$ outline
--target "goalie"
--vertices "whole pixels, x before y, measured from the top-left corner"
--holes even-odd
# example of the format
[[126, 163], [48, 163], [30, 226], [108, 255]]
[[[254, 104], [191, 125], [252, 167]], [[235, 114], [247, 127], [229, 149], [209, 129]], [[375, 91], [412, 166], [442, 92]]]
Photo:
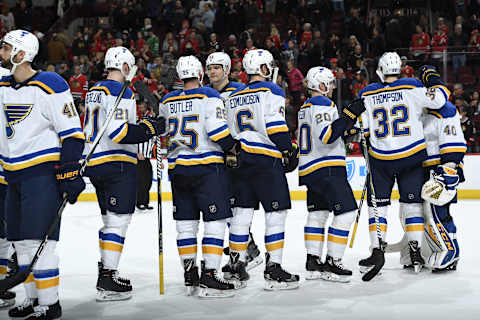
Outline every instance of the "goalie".
[[[455, 270], [459, 259], [459, 248], [456, 236], [456, 227], [450, 212], [450, 204], [456, 202], [458, 184], [464, 181], [463, 169], [463, 158], [466, 151], [466, 145], [461, 126], [460, 117], [455, 106], [448, 102], [440, 110], [426, 110], [423, 121], [428, 157], [423, 163], [426, 175], [426, 181], [422, 189], [422, 196], [424, 200], [425, 228], [425, 244], [422, 248], [421, 253], [425, 260], [425, 265], [434, 272]], [[401, 255], [400, 262], [406, 266], [412, 265], [408, 253], [408, 247], [405, 240], [402, 240]]]

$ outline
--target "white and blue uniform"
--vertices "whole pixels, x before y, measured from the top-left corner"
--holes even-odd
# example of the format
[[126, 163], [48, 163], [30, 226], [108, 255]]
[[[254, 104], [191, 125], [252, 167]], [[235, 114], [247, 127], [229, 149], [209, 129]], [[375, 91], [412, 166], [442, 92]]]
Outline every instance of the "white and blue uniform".
[[[225, 100], [235, 91], [240, 88], [241, 88], [245, 87], [245, 84], [238, 82], [230, 81], [219, 91], [218, 92], [223, 100]], [[214, 87], [210, 84], [205, 87], [209, 87], [213, 88]]]

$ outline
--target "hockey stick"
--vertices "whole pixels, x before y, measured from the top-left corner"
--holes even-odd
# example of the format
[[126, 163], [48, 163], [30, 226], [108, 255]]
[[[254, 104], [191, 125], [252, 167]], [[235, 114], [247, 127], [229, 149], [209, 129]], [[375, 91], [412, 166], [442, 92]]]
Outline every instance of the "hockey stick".
[[376, 259], [374, 267], [365, 274], [362, 278], [363, 281], [369, 281], [375, 277], [379, 272], [383, 266], [385, 262], [384, 251], [379, 219], [377, 207], [377, 202], [373, 182], [373, 177], [371, 173], [371, 169], [369, 161], [368, 148], [365, 137], [363, 123], [361, 117], [358, 117], [361, 132], [360, 136], [366, 165], [370, 179], [367, 178], [369, 184], [371, 195], [371, 201], [373, 206], [375, 219], [377, 237], [379, 243], [378, 248], [373, 248], [372, 254]]
[[363, 188], [362, 193], [356, 218], [353, 229], [352, 234], [350, 241], [349, 247], [352, 248], [353, 248], [353, 244], [355, 239], [357, 229], [360, 216], [362, 207], [363, 205], [364, 199], [366, 192], [368, 183], [367, 182], [367, 177], [366, 179]]
[[[64, 193], [62, 201], [57, 211], [57, 213], [44, 238], [40, 244], [31, 262], [25, 270], [16, 273], [10, 277], [2, 280], [0, 280], [0, 292], [5, 291], [12, 288], [25, 281], [31, 272], [36, 263], [43, 252], [49, 239], [53, 233], [56, 227], [59, 222], [67, 203], [67, 197]], [[119, 104], [131, 80], [136, 73], [137, 67], [133, 66], [122, 87], [120, 92], [115, 101], [114, 106], [107, 115], [106, 120], [93, 143], [92, 148], [81, 163], [80, 174], [82, 177], [88, 163], [105, 132], [114, 115]]]
[[157, 202], [158, 224], [158, 233], [159, 255], [159, 280], [160, 294], [163, 295], [164, 293], [164, 278], [163, 257], [163, 233], [162, 210], [161, 185], [161, 176], [162, 174], [161, 169], [162, 159], [160, 154], [161, 142], [159, 137], [157, 137], [156, 145], [157, 175]]
[[153, 94], [143, 81], [138, 80], [133, 83], [134, 87], [137, 91], [143, 98], [147, 100], [148, 104], [152, 106], [153, 110], [158, 117], [158, 108], [159, 102], [158, 100]]
[[279, 69], [280, 68], [276, 67], [274, 68], [273, 69], [272, 82], [276, 84], [278, 76]]

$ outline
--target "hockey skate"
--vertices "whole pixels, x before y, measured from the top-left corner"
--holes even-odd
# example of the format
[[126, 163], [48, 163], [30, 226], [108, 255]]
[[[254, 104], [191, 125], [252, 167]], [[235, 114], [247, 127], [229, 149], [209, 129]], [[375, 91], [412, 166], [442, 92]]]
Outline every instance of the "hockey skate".
[[29, 316], [26, 320], [49, 320], [60, 319], [62, 315], [62, 309], [58, 300], [55, 304], [47, 306], [39, 306], [35, 307], [35, 312]]
[[299, 287], [299, 283], [300, 277], [297, 275], [291, 274], [283, 269], [280, 264], [270, 261], [270, 255], [266, 252], [266, 266], [264, 272], [265, 285], [264, 289], [268, 291], [282, 290], [286, 290], [295, 289]]
[[131, 298], [132, 290], [132, 286], [129, 280], [124, 278], [119, 277], [117, 270], [105, 269], [99, 263], [99, 273], [97, 283], [97, 296], [96, 300], [100, 302], [103, 301], [115, 301], [126, 300]]
[[29, 316], [35, 312], [34, 308], [38, 306], [38, 299], [34, 299], [26, 298], [21, 305], [19, 305], [9, 310], [8, 314], [10, 318], [15, 319], [23, 319]]
[[362, 279], [364, 281], [370, 281], [374, 277], [379, 274], [381, 274], [380, 271], [383, 266], [385, 262], [385, 258], [383, 249], [378, 248], [373, 248], [371, 256], [365, 259], [360, 260], [359, 265], [360, 273], [363, 274]]
[[458, 262], [458, 260], [455, 261], [446, 267], [444, 268], [436, 268], [432, 269], [432, 273], [442, 273], [450, 271], [456, 271]]
[[224, 274], [224, 278], [227, 280], [232, 280], [239, 283], [234, 287], [237, 289], [243, 288], [247, 286], [247, 282], [250, 277], [246, 270], [246, 263], [239, 260], [239, 253], [231, 251], [230, 254], [230, 259], [228, 263], [221, 269]]
[[409, 247], [410, 258], [412, 263], [413, 267], [415, 273], [419, 273], [425, 263], [425, 262], [421, 254], [420, 248], [418, 246], [418, 242], [416, 241], [409, 241], [408, 245]]
[[252, 234], [250, 232], [250, 240], [247, 247], [247, 254], [246, 258], [247, 260], [246, 270], [249, 271], [263, 263], [263, 259], [260, 254], [260, 251], [253, 238]]
[[203, 261], [202, 263], [202, 272], [200, 280], [200, 291], [198, 295], [201, 298], [223, 298], [232, 297], [235, 295], [232, 289], [235, 289], [235, 285], [223, 279], [219, 274], [217, 270], [213, 269], [205, 269]]
[[186, 259], [183, 261], [185, 273], [184, 271], [184, 276], [186, 291], [186, 295], [188, 296], [192, 296], [197, 294], [198, 289], [199, 285], [199, 281], [198, 268], [195, 264], [195, 263], [194, 259]]
[[5, 292], [0, 292], [0, 309], [6, 308], [11, 306], [15, 304], [15, 299], [16, 295], [15, 292], [9, 291], [3, 291]]
[[313, 280], [320, 279], [322, 278], [322, 274], [324, 271], [324, 265], [321, 261], [319, 256], [311, 255], [312, 254], [307, 254], [306, 267], [307, 272], [306, 275], [306, 279], [309, 280]]
[[324, 265], [324, 271], [322, 274], [322, 279], [327, 281], [347, 283], [351, 281], [352, 271], [347, 269], [344, 267], [340, 258], [336, 259], [330, 256], [326, 256], [326, 261]]

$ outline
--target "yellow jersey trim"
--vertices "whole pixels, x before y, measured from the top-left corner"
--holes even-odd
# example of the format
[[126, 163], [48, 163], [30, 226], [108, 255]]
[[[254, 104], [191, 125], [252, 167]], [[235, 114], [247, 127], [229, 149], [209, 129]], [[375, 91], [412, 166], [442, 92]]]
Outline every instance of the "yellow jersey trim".
[[54, 94], [56, 92], [48, 86], [42, 82], [38, 81], [31, 81], [26, 84], [28, 85], [37, 85], [44, 89], [46, 91], [50, 94]]
[[367, 91], [362, 94], [362, 96], [365, 96], [375, 94], [382, 92], [399, 90], [404, 89], [412, 89], [417, 88], [417, 87], [409, 85], [399, 85], [401, 86], [392, 87], [388, 87], [377, 89], [378, 90]]
[[194, 98], [202, 99], [207, 97], [206, 95], [202, 94], [193, 94], [191, 95], [184, 95], [167, 98], [167, 99], [163, 101], [163, 104], [174, 101], [184, 100], [191, 99], [196, 99]]

